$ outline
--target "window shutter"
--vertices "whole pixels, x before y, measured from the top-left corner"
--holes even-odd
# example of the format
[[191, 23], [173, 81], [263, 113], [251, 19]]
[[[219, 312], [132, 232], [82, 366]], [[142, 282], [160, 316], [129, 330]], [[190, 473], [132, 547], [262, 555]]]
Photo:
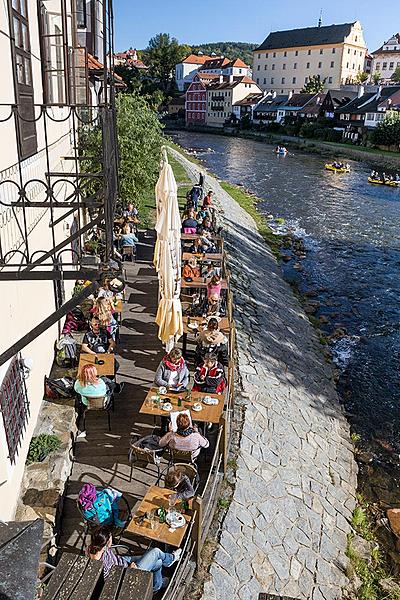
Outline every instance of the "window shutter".
[[34, 97], [32, 79], [29, 27], [26, 0], [8, 0], [10, 32], [14, 77], [16, 92], [17, 111], [16, 118], [16, 124], [19, 154], [21, 159], [28, 158], [37, 152], [37, 141], [34, 105]]

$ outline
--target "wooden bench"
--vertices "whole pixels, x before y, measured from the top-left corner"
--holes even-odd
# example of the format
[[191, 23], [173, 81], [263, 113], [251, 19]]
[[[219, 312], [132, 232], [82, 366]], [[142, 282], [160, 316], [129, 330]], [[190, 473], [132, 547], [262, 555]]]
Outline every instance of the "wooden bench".
[[113, 566], [108, 578], [104, 581], [103, 572], [103, 565], [101, 561], [94, 561], [84, 556], [70, 553], [63, 553], [59, 562], [54, 571], [41, 600], [151, 600], [153, 595], [152, 586], [152, 574], [142, 570]]
[[111, 571], [110, 574], [106, 580], [102, 591], [99, 600], [151, 600], [153, 595], [152, 586], [152, 574], [143, 570], [119, 567], [114, 566]]
[[81, 600], [94, 600], [98, 598], [103, 585], [103, 567], [102, 562], [91, 560], [87, 557], [70, 553], [63, 553], [50, 579], [47, 587], [42, 597], [42, 600]]

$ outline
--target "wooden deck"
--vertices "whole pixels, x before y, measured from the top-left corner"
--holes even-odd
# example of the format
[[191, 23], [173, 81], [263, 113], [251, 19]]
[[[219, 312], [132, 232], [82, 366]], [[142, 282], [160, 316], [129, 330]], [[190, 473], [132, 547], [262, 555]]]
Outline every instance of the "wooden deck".
[[[122, 392], [115, 397], [115, 411], [111, 415], [111, 432], [108, 432], [106, 412], [102, 411], [88, 411], [86, 418], [87, 437], [76, 441], [75, 447], [73, 469], [67, 485], [63, 509], [59, 545], [61, 549], [73, 552], [81, 551], [84, 526], [76, 505], [77, 494], [84, 483], [90, 482], [100, 486], [110, 486], [123, 492], [132, 510], [138, 505], [150, 486], [155, 485], [157, 477], [156, 467], [151, 465], [144, 468], [134, 468], [132, 482], [129, 482], [130, 466], [128, 462], [129, 445], [131, 434], [147, 435], [155, 429], [153, 417], [138, 413], [148, 390], [152, 385], [156, 369], [164, 353], [162, 346], [157, 337], [157, 328], [155, 321], [158, 298], [158, 280], [152, 264], [152, 246], [148, 246], [145, 255], [147, 262], [124, 263], [127, 276], [126, 299], [123, 305], [120, 339], [117, 349], [117, 358], [120, 364], [117, 381], [126, 383]], [[211, 443], [199, 465], [200, 474], [206, 470], [205, 459], [213, 453], [213, 435], [208, 435]], [[163, 459], [163, 469], [168, 463]], [[194, 365], [189, 365], [192, 374]]]
[[155, 318], [157, 307], [158, 281], [151, 260], [151, 247], [147, 251], [149, 262], [124, 263], [127, 276], [126, 301], [123, 305], [119, 344], [117, 350], [117, 357], [120, 364], [117, 381], [126, 383], [122, 392], [115, 397], [115, 409], [111, 416], [111, 425], [112, 431], [108, 433], [106, 412], [100, 411], [88, 411], [86, 418], [87, 437], [76, 441], [73, 469], [67, 485], [62, 517], [60, 547], [71, 551], [81, 549], [83, 527], [76, 505], [77, 495], [84, 482], [91, 482], [97, 485], [111, 486], [123, 492], [132, 508], [142, 498], [148, 487], [156, 483], [156, 468], [149, 466], [144, 469], [135, 469], [130, 483], [129, 474], [128, 453], [131, 434], [138, 433], [145, 435], [152, 432], [154, 426], [152, 418], [141, 415], [138, 418], [138, 412], [149, 387], [153, 381], [155, 371], [163, 354], [163, 349], [157, 337]]

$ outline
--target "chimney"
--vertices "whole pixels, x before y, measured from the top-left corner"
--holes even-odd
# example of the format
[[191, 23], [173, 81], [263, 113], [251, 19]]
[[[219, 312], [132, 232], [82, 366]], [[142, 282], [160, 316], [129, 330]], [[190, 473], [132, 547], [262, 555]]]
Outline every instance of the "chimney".
[[277, 95], [276, 91], [274, 90], [272, 93], [272, 98], [275, 99]]
[[229, 83], [233, 83], [234, 79], [234, 78], [233, 74], [230, 74], [229, 77]]
[[224, 78], [222, 74], [220, 74], [219, 77], [219, 83], [222, 84], [224, 80]]
[[288, 100], [289, 100], [291, 99], [293, 95], [293, 91], [291, 91], [293, 90], [289, 91], [288, 96]]
[[364, 95], [364, 91], [365, 91], [364, 85], [359, 85], [358, 90], [357, 97], [360, 98]]
[[379, 85], [378, 87], [377, 94], [377, 98], [380, 98], [381, 96], [382, 89], [382, 85]]

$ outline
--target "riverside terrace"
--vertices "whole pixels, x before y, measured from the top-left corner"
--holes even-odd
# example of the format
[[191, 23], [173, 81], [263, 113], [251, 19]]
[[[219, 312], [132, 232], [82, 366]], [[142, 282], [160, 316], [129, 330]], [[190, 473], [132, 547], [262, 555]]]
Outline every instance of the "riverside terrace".
[[[188, 509], [184, 511], [185, 525], [172, 531], [165, 523], [151, 523], [148, 517], [151, 509], [162, 507], [168, 509], [170, 492], [164, 488], [164, 477], [169, 465], [191, 460], [186, 456], [165, 452], [159, 465], [143, 460], [135, 461], [130, 440], [160, 432], [162, 410], [150, 398], [158, 391], [148, 394], [153, 384], [155, 372], [164, 352], [158, 339], [155, 321], [158, 299], [158, 281], [152, 262], [155, 237], [139, 232], [141, 241], [140, 253], [144, 260], [125, 263], [125, 290], [119, 318], [120, 325], [117, 337], [116, 356], [119, 366], [116, 378], [119, 384], [124, 383], [122, 391], [114, 397], [114, 403], [109, 411], [105, 411], [100, 403], [93, 402], [85, 414], [86, 436], [75, 439], [73, 466], [66, 487], [60, 518], [57, 561], [61, 562], [50, 579], [43, 599], [57, 598], [61, 588], [69, 578], [79, 577], [84, 587], [87, 562], [77, 564], [70, 555], [81, 553], [87, 548], [87, 523], [78, 507], [78, 494], [85, 483], [92, 483], [98, 488], [112, 487], [122, 493], [119, 516], [127, 522], [123, 530], [116, 528], [114, 539], [128, 548], [129, 555], [142, 555], [149, 546], [172, 549], [180, 547], [183, 551], [179, 561], [171, 568], [163, 569], [163, 574], [170, 578], [169, 586], [155, 597], [170, 599], [184, 598], [184, 584], [189, 580], [199, 562], [201, 549], [212, 521], [220, 485], [226, 469], [233, 409], [233, 396], [235, 329], [232, 319], [232, 297], [229, 288], [229, 278], [224, 262], [222, 238], [217, 239], [221, 251], [218, 256], [226, 285], [223, 291], [227, 314], [224, 320], [224, 329], [229, 341], [229, 364], [226, 368], [227, 387], [217, 406], [206, 406], [198, 413], [193, 408], [196, 401], [201, 402], [206, 394], [193, 392], [193, 398], [184, 397], [182, 409], [189, 409], [193, 422], [197, 422], [210, 442], [208, 449], [203, 449], [197, 461], [199, 479], [195, 497], [190, 501]], [[184, 351], [192, 377], [195, 335], [196, 331], [185, 324]], [[143, 599], [147, 598], [148, 580], [136, 581], [134, 588]], [[98, 355], [101, 363], [94, 361], [105, 374], [112, 374], [113, 368]], [[95, 579], [94, 594], [98, 594], [98, 574], [87, 576]], [[172, 405], [177, 404], [177, 398], [171, 396]], [[201, 290], [191, 290], [192, 294], [205, 292]], [[122, 588], [121, 575], [116, 576]], [[82, 334], [74, 334], [78, 338], [82, 342]], [[75, 581], [76, 590], [82, 584]], [[87, 594], [87, 598], [98, 598]], [[108, 577], [106, 584], [111, 585]]]

